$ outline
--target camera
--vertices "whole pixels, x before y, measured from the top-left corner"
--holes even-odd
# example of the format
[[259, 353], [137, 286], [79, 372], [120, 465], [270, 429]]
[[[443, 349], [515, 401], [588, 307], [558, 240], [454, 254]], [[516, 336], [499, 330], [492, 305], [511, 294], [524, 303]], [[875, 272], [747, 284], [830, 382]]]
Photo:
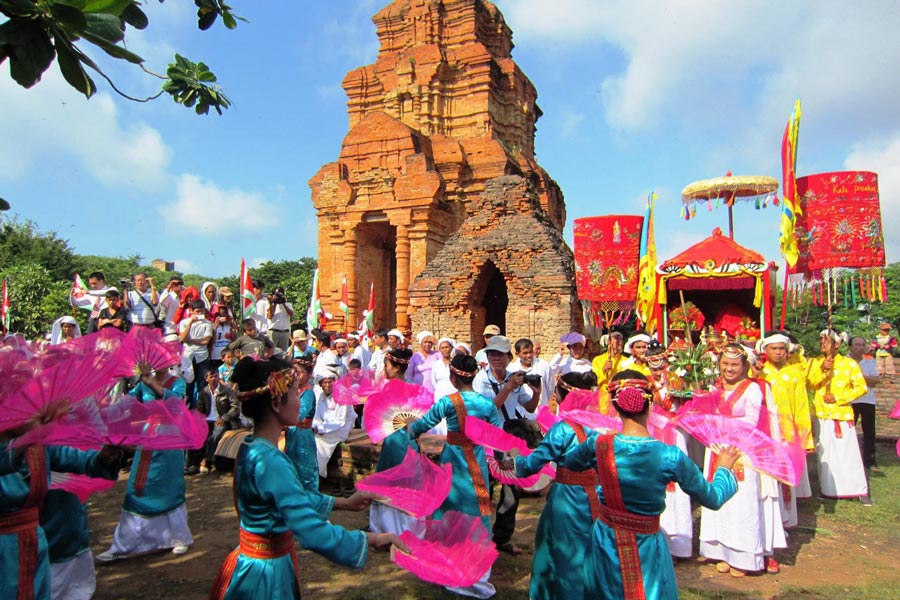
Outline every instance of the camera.
[[119, 281], [120, 287], [124, 288], [128, 288], [132, 284], [132, 280], [129, 278], [120, 278]]
[[269, 301], [274, 304], [286, 304], [286, 298], [284, 293], [276, 292], [269, 295]]
[[524, 382], [529, 385], [537, 386], [541, 386], [541, 381], [542, 379], [540, 374], [526, 374], [524, 377]]

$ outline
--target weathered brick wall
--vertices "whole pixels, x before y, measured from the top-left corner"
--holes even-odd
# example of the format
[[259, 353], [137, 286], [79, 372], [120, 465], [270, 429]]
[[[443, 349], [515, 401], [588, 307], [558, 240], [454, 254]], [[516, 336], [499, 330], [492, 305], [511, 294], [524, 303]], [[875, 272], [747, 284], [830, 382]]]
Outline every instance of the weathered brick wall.
[[540, 206], [533, 184], [528, 179], [517, 176], [506, 176], [487, 181], [484, 192], [469, 205], [469, 217], [415, 281], [410, 292], [413, 330], [430, 329], [437, 335], [444, 335], [468, 342], [479, 340], [484, 325], [483, 312], [477, 310], [478, 278], [489, 261], [500, 271], [506, 281], [509, 303], [506, 315], [506, 335], [512, 339], [528, 337], [541, 342], [547, 350], [556, 348], [560, 336], [581, 321], [574, 285], [574, 259], [571, 251]]
[[[879, 382], [874, 388], [876, 396], [877, 408], [878, 412], [888, 414], [900, 399], [900, 376], [896, 376], [893, 380], [886, 377], [880, 378]], [[900, 359], [894, 358], [895, 370], [900, 374]]]

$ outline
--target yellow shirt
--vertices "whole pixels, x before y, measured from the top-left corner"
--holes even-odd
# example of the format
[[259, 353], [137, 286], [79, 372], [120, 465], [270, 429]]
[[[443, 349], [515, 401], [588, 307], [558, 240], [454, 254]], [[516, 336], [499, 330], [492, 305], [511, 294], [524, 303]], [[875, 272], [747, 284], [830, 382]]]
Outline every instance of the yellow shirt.
[[807, 393], [805, 372], [799, 365], [786, 365], [780, 369], [767, 362], [762, 369], [762, 376], [771, 386], [779, 417], [779, 422], [782, 438], [788, 441], [793, 441], [795, 427], [803, 442], [804, 448], [808, 450], [815, 449], [812, 432], [810, 406]]
[[[620, 364], [626, 357], [620, 353], [611, 360], [608, 352], [596, 356], [592, 362], [592, 369], [597, 377], [599, 389], [604, 390], [612, 376], [618, 372]], [[603, 371], [603, 367], [607, 362], [611, 362], [612, 366], [611, 370], [608, 375]]]
[[[840, 355], [836, 355], [833, 364], [833, 374], [829, 385], [827, 381], [827, 373], [822, 371], [821, 366], [825, 357], [816, 358], [809, 361], [809, 369], [807, 377], [807, 384], [809, 389], [814, 391], [813, 401], [816, 417], [823, 419], [830, 419], [844, 421], [854, 421], [854, 414], [850, 403], [864, 395], [868, 390], [861, 370], [856, 360]], [[836, 401], [832, 405], [824, 402], [826, 391], [830, 391]]]
[[620, 372], [626, 370], [635, 370], [645, 375], [649, 379], [651, 375], [651, 372], [648, 366], [644, 363], [638, 364], [633, 357], [630, 357], [620, 362], [619, 367], [616, 372]]

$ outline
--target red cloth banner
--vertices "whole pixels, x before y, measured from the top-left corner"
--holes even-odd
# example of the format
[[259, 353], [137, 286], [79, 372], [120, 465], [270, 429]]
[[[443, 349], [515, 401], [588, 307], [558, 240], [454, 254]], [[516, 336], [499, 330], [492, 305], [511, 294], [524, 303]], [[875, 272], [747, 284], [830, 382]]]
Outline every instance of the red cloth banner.
[[824, 269], [885, 267], [885, 254], [882, 228], [877, 173], [861, 171], [850, 171], [816, 174], [797, 179], [797, 191], [803, 213], [797, 216], [797, 235], [801, 259], [792, 271], [810, 273]]
[[643, 216], [623, 215], [609, 215], [574, 219], [574, 251], [576, 266], [576, 281], [579, 299], [597, 302], [635, 303], [637, 294], [641, 234], [644, 220]]

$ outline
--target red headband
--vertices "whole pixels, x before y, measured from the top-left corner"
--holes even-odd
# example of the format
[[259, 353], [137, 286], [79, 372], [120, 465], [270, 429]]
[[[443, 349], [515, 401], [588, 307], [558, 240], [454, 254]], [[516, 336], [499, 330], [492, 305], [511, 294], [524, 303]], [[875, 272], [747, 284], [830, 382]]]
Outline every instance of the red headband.
[[240, 392], [236, 395], [241, 400], [260, 395], [267, 392], [273, 397], [280, 397], [287, 393], [287, 392], [296, 379], [296, 374], [292, 368], [282, 370], [273, 372], [268, 376], [267, 383], [263, 386], [247, 391]]
[[459, 376], [466, 378], [472, 378], [476, 376], [477, 372], [470, 372], [464, 371], [453, 366], [449, 364], [449, 370]]

